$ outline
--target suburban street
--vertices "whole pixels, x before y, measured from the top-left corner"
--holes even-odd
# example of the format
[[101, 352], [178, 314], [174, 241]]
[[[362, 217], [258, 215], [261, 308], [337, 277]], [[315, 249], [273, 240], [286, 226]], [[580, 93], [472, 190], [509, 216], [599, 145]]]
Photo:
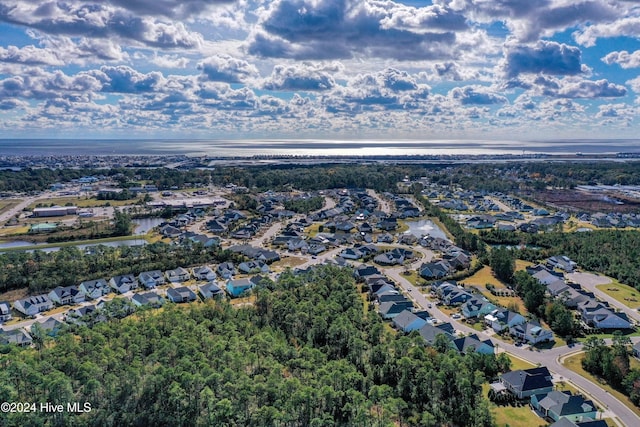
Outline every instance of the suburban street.
[[[611, 283], [610, 278], [592, 273], [575, 272], [566, 274], [566, 277], [570, 280], [581, 285], [584, 289], [595, 294], [597, 298], [608, 302], [611, 306], [616, 308], [625, 313], [630, 318], [640, 323], [640, 313], [637, 311], [623, 304], [610, 296], [601, 290], [597, 288], [597, 285], [607, 284]], [[638, 305], [640, 308], [640, 301]]]
[[[620, 426], [640, 426], [640, 418], [620, 401], [599, 386], [565, 367], [560, 362], [562, 357], [582, 350], [582, 344], [576, 344], [571, 347], [565, 346], [558, 347], [548, 350], [536, 350], [528, 346], [518, 347], [509, 343], [494, 339], [494, 343], [501, 349], [531, 363], [547, 366], [557, 379], [570, 382], [601, 405], [605, 411], [603, 417], [612, 417]], [[485, 332], [480, 333], [463, 323], [452, 319], [440, 310], [423, 295], [419, 289], [402, 276], [403, 268], [385, 268], [384, 273], [394, 280], [413, 300], [420, 309], [426, 310], [440, 322], [450, 322], [456, 330], [466, 334], [473, 333], [478, 334], [484, 339], [492, 337]], [[640, 337], [632, 337], [634, 343], [640, 341]]]

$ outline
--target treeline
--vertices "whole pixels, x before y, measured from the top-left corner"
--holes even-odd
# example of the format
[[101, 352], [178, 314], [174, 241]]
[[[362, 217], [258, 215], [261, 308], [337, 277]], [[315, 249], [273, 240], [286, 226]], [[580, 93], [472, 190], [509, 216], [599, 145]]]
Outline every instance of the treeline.
[[180, 245], [170, 245], [160, 242], [151, 244], [131, 247], [123, 246], [115, 248], [101, 245], [93, 247], [91, 253], [86, 253], [76, 247], [64, 247], [57, 251], [47, 253], [42, 251], [27, 252], [21, 251], [10, 251], [0, 254], [0, 292], [27, 287], [30, 293], [40, 293], [59, 286], [77, 285], [83, 281], [100, 278], [107, 278], [121, 274], [138, 274], [144, 271], [159, 269], [163, 271], [174, 268], [213, 262], [242, 259], [242, 257], [229, 251], [213, 247], [205, 248], [200, 244]]
[[532, 234], [524, 233], [504, 232], [497, 230], [490, 230], [480, 232], [481, 238], [491, 244], [513, 244], [520, 243], [540, 247], [540, 250], [523, 249], [516, 252], [518, 258], [536, 262], [554, 255], [564, 255], [568, 256], [586, 270], [599, 272], [615, 278], [621, 282], [640, 289], [640, 232], [635, 230], [595, 230], [591, 232], [577, 233], [560, 233], [556, 232]]
[[69, 402], [90, 402], [93, 410], [85, 414], [8, 413], [2, 425], [13, 426], [41, 425], [108, 426], [311, 426], [431, 426], [442, 425], [491, 426], [493, 422], [481, 386], [487, 378], [508, 367], [508, 358], [475, 354], [463, 356], [452, 350], [425, 347], [420, 337], [395, 335], [385, 329], [376, 313], [363, 311], [363, 303], [356, 291], [349, 270], [326, 266], [301, 275], [286, 272], [277, 283], [266, 283], [259, 289], [255, 306], [235, 308], [223, 301], [180, 308], [171, 305], [160, 311], [142, 311], [133, 319], [107, 321], [92, 327], [70, 327], [54, 340], [44, 342], [35, 349], [2, 348], [0, 378], [0, 397], [4, 401], [48, 402], [65, 405]]
[[284, 190], [292, 187], [305, 191], [310, 191], [337, 188], [372, 188], [379, 191], [392, 191], [396, 189], [396, 184], [406, 176], [419, 177], [424, 172], [424, 168], [413, 166], [388, 165], [350, 165], [315, 165], [303, 167], [286, 165], [271, 165], [267, 167], [227, 167], [219, 168], [211, 172], [212, 181], [216, 184], [221, 185], [231, 183], [261, 190]]
[[634, 405], [640, 406], [640, 369], [630, 369], [630, 364], [629, 347], [631, 343], [630, 338], [620, 335], [614, 335], [612, 346], [607, 346], [602, 339], [595, 337], [591, 337], [586, 340], [584, 346], [586, 353], [582, 363], [584, 369], [605, 381], [615, 389], [621, 392], [630, 398]]
[[285, 209], [290, 210], [297, 213], [307, 213], [321, 209], [324, 205], [324, 197], [320, 196], [304, 198], [299, 198], [287, 200], [283, 203]]

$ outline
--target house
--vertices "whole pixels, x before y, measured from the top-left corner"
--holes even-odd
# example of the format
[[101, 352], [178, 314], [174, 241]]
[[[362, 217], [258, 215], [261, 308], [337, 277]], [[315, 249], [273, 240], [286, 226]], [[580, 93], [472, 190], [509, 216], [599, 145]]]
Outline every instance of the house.
[[626, 314], [622, 312], [617, 312], [613, 311], [603, 304], [594, 300], [589, 300], [578, 304], [578, 311], [579, 309], [583, 321], [590, 326], [601, 329], [630, 329], [632, 326]]
[[85, 294], [85, 299], [96, 299], [108, 294], [110, 291], [110, 287], [105, 279], [96, 279], [82, 282], [79, 286], [80, 291]]
[[357, 260], [363, 257], [364, 254], [360, 251], [354, 248], [345, 248], [340, 254], [341, 257], [346, 259]]
[[444, 304], [448, 306], [458, 306], [463, 304], [475, 297], [469, 293], [462, 289], [456, 288], [451, 290], [450, 292], [446, 292], [441, 299]]
[[549, 427], [609, 427], [606, 421], [602, 419], [598, 420], [591, 420], [575, 422], [568, 419], [564, 417], [550, 425]]
[[185, 286], [175, 288], [169, 288], [167, 291], [167, 297], [171, 302], [177, 303], [192, 302], [196, 300], [196, 294], [192, 290]]
[[[83, 306], [69, 310], [65, 316], [65, 320], [69, 323], [73, 323], [80, 324], [78, 323], [86, 324], [85, 320], [79, 320], [85, 318], [85, 316], [89, 316], [98, 311], [98, 307], [91, 305], [87, 306]], [[99, 320], [97, 317], [93, 319], [94, 323], [98, 321], [103, 321], [105, 320], [104, 316]]]
[[444, 334], [448, 339], [452, 340], [456, 331], [450, 323], [443, 323], [436, 326], [429, 323], [427, 323], [419, 329], [419, 334], [424, 340], [427, 345], [432, 345], [435, 341], [435, 337], [438, 335]]
[[439, 260], [441, 261], [426, 263], [422, 264], [419, 269], [419, 273], [421, 277], [428, 280], [431, 279], [439, 279], [444, 277], [450, 274], [451, 270], [451, 266], [444, 260]]
[[5, 301], [0, 301], [0, 322], [5, 322], [11, 319], [12, 318], [11, 309], [10, 303]]
[[498, 309], [493, 311], [493, 312], [484, 316], [486, 325], [491, 327], [495, 332], [500, 332], [506, 329], [525, 323], [526, 319], [520, 314], [506, 309]]
[[426, 320], [420, 317], [412, 312], [408, 310], [404, 310], [392, 320], [393, 325], [397, 330], [402, 331], [407, 333], [421, 328], [427, 323]]
[[112, 277], [109, 281], [109, 285], [116, 291], [122, 294], [138, 288], [138, 283], [136, 278], [131, 274], [127, 274], [125, 275], [120, 275]]
[[85, 295], [76, 286], [70, 285], [72, 286], [63, 287], [59, 286], [55, 288], [48, 294], [49, 298], [53, 302], [58, 305], [71, 305], [78, 304], [85, 301]]
[[223, 291], [215, 282], [211, 281], [198, 287], [198, 291], [203, 299], [209, 299], [221, 296], [225, 293]]
[[524, 370], [516, 370], [505, 373], [501, 376], [500, 381], [508, 391], [520, 399], [528, 398], [536, 394], [548, 393], [553, 391], [553, 384], [551, 380], [552, 377], [547, 367], [543, 366]]
[[516, 325], [509, 328], [509, 332], [511, 335], [532, 345], [543, 342], [553, 341], [553, 335], [552, 331], [542, 327], [538, 322], [533, 320], [525, 323]]
[[7, 331], [0, 330], [0, 344], [6, 345], [9, 344], [14, 344], [22, 347], [26, 347], [31, 345], [33, 341], [31, 336], [23, 329], [15, 329]]
[[637, 357], [635, 358], [640, 358], [640, 342], [637, 343], [632, 346], [632, 350], [633, 356]]
[[474, 352], [482, 354], [495, 354], [494, 346], [491, 340], [489, 339], [482, 341], [479, 338], [475, 333], [471, 335], [455, 339], [452, 340], [452, 347], [456, 349], [459, 353], [468, 354]]
[[216, 270], [218, 275], [223, 278], [226, 279], [230, 279], [235, 273], [235, 267], [233, 263], [231, 262], [224, 262], [220, 264], [219, 264]]
[[393, 243], [394, 241], [394, 236], [388, 233], [384, 233], [379, 235], [378, 234], [376, 241], [379, 243]]
[[546, 260], [547, 265], [548, 265], [552, 268], [557, 268], [565, 271], [566, 272], [573, 272], [576, 267], [577, 267], [577, 263], [572, 260], [566, 256], [552, 256]]
[[466, 302], [462, 305], [461, 312], [465, 319], [469, 319], [479, 317], [483, 318], [485, 315], [490, 313], [496, 310], [496, 306], [491, 303], [485, 298], [478, 298], [474, 297]]
[[136, 293], [130, 300], [138, 307], [142, 306], [161, 307], [164, 303], [164, 299], [160, 295], [153, 291], [143, 293]]
[[595, 420], [597, 413], [597, 409], [593, 402], [589, 400], [585, 400], [583, 396], [577, 395], [572, 395], [570, 391], [551, 391], [553, 392], [532, 395], [530, 403], [532, 407], [538, 411], [544, 418], [557, 421], [562, 417], [575, 422], [587, 419]]
[[228, 280], [226, 284], [226, 289], [227, 293], [229, 293], [231, 297], [237, 297], [241, 295], [246, 292], [247, 292], [255, 287], [255, 283], [248, 278], [241, 278], [243, 279]]
[[413, 310], [413, 303], [408, 300], [403, 301], [390, 301], [381, 303], [377, 310], [384, 319], [392, 319], [396, 317], [401, 313], [406, 310]]
[[49, 310], [53, 308], [53, 304], [47, 295], [37, 295], [14, 301], [13, 306], [14, 309], [19, 312], [26, 316], [34, 316], [39, 313]]
[[380, 271], [374, 266], [363, 264], [355, 268], [354, 275], [356, 279], [360, 279], [363, 280], [367, 278], [368, 277], [376, 275], [381, 275]]
[[210, 267], [205, 265], [206, 266], [200, 266], [192, 268], [192, 273], [194, 278], [199, 281], [210, 281], [216, 279], [216, 274]]
[[190, 280], [191, 276], [190, 272], [186, 269], [182, 267], [178, 267], [175, 269], [166, 271], [165, 274], [169, 282], [174, 283], [179, 283], [184, 282]]
[[238, 265], [238, 270], [243, 273], [247, 274], [258, 273], [267, 273], [270, 271], [269, 267], [265, 262], [258, 260], [254, 260], [250, 261], [244, 262]]
[[58, 320], [53, 317], [50, 317], [44, 320], [36, 322], [35, 324], [31, 326], [31, 331], [33, 334], [33, 327], [36, 323], [44, 331], [50, 336], [56, 336], [58, 332], [64, 325], [64, 323]]
[[139, 274], [138, 277], [139, 283], [143, 285], [145, 289], [152, 289], [156, 287], [165, 283], [165, 277], [163, 273], [159, 270], [153, 270], [151, 271], [146, 271]]

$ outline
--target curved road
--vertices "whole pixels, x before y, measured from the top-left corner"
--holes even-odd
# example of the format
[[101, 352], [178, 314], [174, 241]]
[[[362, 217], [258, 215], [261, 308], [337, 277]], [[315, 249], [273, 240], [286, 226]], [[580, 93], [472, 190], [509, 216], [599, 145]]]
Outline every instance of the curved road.
[[[572, 347], [563, 346], [541, 351], [531, 349], [527, 346], [523, 347], [516, 347], [515, 345], [499, 341], [498, 345], [504, 350], [522, 359], [532, 363], [547, 366], [550, 371], [564, 380], [568, 380], [588, 395], [605, 409], [605, 416], [610, 416], [621, 426], [640, 426], [640, 417], [632, 411], [620, 401], [596, 384], [563, 366], [560, 362], [560, 357], [583, 350], [581, 344], [577, 344]], [[384, 273], [397, 282], [419, 307], [429, 311], [432, 316], [442, 322], [451, 322], [458, 332], [479, 334], [477, 330], [473, 329], [461, 322], [455, 321], [441, 311], [422, 294], [419, 288], [413, 285], [400, 274], [405, 268], [396, 268], [385, 269]], [[632, 337], [634, 343], [640, 341], [640, 337]], [[486, 332], [482, 332], [487, 338], [492, 335]]]

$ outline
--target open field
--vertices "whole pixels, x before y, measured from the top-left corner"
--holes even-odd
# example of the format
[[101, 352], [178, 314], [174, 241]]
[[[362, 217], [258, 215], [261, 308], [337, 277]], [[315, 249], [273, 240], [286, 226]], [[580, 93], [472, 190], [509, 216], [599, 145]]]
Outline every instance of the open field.
[[88, 198], [80, 196], [74, 197], [63, 197], [37, 200], [26, 208], [32, 210], [39, 205], [46, 206], [56, 205], [63, 206], [70, 204], [82, 208], [112, 206], [128, 206], [136, 203], [140, 199], [118, 200], [99, 200], [95, 198]]
[[595, 287], [628, 307], [633, 308], [640, 307], [640, 291], [639, 291], [632, 287], [621, 283], [614, 279], [612, 279], [611, 283], [599, 285]]
[[497, 289], [506, 289], [506, 285], [495, 277], [490, 267], [489, 266], [485, 266], [473, 275], [465, 279], [464, 283], [483, 286], [487, 284], [491, 284]]
[[[618, 212], [622, 213], [631, 212], [636, 212], [640, 206], [640, 201], [631, 199], [617, 192], [595, 193], [578, 190], [561, 190], [555, 189], [553, 190], [536, 192], [535, 197], [538, 200], [553, 207], [561, 207], [576, 211], [597, 212]], [[625, 204], [615, 204], [612, 199], [622, 200]]]
[[[640, 416], [640, 409], [631, 403], [625, 395], [615, 390], [605, 382], [597, 378], [582, 368], [581, 361], [585, 358], [585, 353], [580, 353], [561, 359], [564, 366], [593, 382], [597, 384], [606, 391], [614, 396], [629, 408], [637, 415]], [[638, 367], [639, 361], [631, 359], [631, 368]]]
[[287, 256], [275, 262], [271, 265], [271, 269], [273, 270], [281, 268], [288, 268], [286, 267], [294, 268], [303, 264], [308, 260], [305, 258], [293, 256]]
[[15, 206], [19, 203], [19, 200], [9, 199], [3, 199], [5, 200], [0, 200], [0, 214], [1, 214]]
[[8, 236], [24, 234], [28, 233], [30, 229], [30, 225], [24, 225], [20, 226], [16, 226], [4, 227], [0, 229], [0, 236]]

